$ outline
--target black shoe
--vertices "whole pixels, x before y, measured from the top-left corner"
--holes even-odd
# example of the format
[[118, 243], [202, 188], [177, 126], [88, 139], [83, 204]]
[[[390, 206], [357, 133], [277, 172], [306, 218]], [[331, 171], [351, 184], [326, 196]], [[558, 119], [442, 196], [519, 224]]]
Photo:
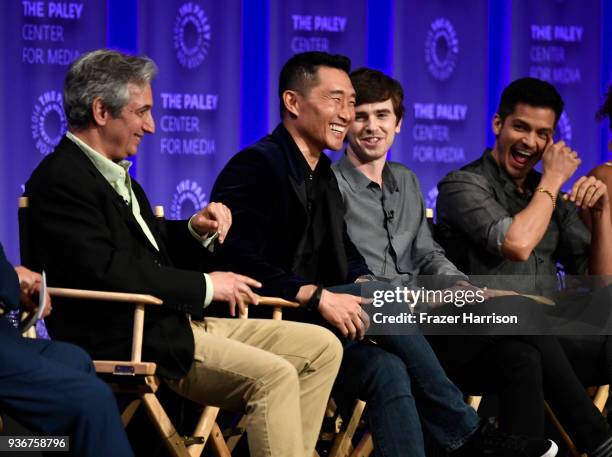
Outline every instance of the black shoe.
[[450, 457], [555, 457], [558, 451], [558, 447], [552, 440], [532, 438], [523, 436], [511, 435], [500, 432], [493, 426], [493, 421], [489, 420], [484, 422], [469, 440], [462, 446], [451, 453]]

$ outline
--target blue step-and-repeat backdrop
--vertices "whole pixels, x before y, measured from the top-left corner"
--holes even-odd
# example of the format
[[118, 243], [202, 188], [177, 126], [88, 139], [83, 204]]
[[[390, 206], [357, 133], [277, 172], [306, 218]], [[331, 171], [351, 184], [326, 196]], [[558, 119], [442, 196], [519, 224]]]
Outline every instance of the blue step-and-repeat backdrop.
[[582, 156], [582, 174], [610, 157], [606, 149], [608, 130], [593, 118], [606, 86], [612, 79], [612, 3], [604, 0], [372, 0], [123, 0], [6, 0], [0, 3], [0, 69], [0, 239], [11, 261], [19, 263], [17, 200], [34, 166], [57, 145], [67, 126], [62, 104], [62, 84], [68, 65], [79, 55], [95, 48], [108, 47], [150, 55], [161, 69], [153, 86], [156, 133], [144, 140], [132, 170], [146, 190], [152, 203], [164, 205], [168, 218], [185, 218], [207, 203], [215, 176], [235, 152], [269, 132], [278, 123], [277, 75], [287, 58], [298, 51], [319, 50], [349, 55], [355, 68], [368, 65], [392, 74], [405, 86], [406, 118], [390, 157], [407, 165], [419, 175], [428, 207], [435, 204], [437, 182], [447, 173], [480, 156], [493, 139], [489, 127], [502, 87], [519, 76], [533, 76], [553, 82], [567, 103], [555, 137], [569, 142]]

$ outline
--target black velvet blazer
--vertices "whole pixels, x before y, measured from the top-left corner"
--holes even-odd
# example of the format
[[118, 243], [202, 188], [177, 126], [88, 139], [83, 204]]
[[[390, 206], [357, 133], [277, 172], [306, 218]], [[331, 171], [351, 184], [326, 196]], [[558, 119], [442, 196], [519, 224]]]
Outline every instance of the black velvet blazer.
[[[263, 283], [262, 293], [293, 300], [300, 286], [313, 282], [295, 274], [296, 260], [304, 238], [307, 219], [307, 203], [303, 172], [297, 161], [299, 150], [286, 128], [281, 124], [272, 133], [253, 145], [235, 155], [220, 173], [212, 190], [211, 200], [223, 202], [231, 209], [233, 217], [232, 227], [221, 250], [221, 257], [224, 265], [227, 269], [253, 277]], [[344, 220], [344, 210], [341, 195], [327, 156], [321, 155], [322, 169], [326, 183], [326, 199], [325, 218], [330, 239], [329, 248], [320, 253], [323, 270], [317, 273], [323, 285], [330, 286], [354, 281], [358, 276], [369, 273], [366, 263], [348, 237]]]

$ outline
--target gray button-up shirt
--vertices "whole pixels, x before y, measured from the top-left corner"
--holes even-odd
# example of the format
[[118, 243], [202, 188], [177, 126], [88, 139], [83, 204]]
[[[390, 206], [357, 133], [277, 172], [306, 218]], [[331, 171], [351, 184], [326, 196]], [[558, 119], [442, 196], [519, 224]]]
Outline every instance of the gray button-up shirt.
[[345, 210], [345, 219], [349, 236], [365, 259], [369, 268], [376, 276], [385, 278], [397, 285], [416, 286], [416, 275], [440, 275], [434, 284], [440, 287], [446, 287], [461, 279], [467, 279], [445, 256], [441, 247], [434, 241], [427, 221], [424, 203], [416, 175], [402, 164], [390, 162], [386, 163], [383, 170], [383, 188], [369, 179], [352, 164], [345, 154], [338, 162], [332, 165], [343, 198]]
[[525, 185], [525, 192], [521, 193], [509, 175], [499, 167], [492, 155], [491, 150], [487, 149], [481, 158], [448, 175], [438, 184], [439, 192], [437, 203], [437, 238], [445, 248], [451, 260], [469, 275], [519, 275], [532, 278], [532, 284], [523, 284], [529, 289], [543, 290], [548, 286], [541, 282], [555, 276], [557, 271], [557, 262], [562, 263], [567, 274], [581, 274], [587, 272], [590, 241], [590, 233], [578, 216], [573, 204], [558, 197], [554, 212], [544, 236], [526, 262], [515, 262], [507, 259], [502, 255], [501, 247], [513, 217], [528, 205], [542, 175], [533, 169], [528, 176]]

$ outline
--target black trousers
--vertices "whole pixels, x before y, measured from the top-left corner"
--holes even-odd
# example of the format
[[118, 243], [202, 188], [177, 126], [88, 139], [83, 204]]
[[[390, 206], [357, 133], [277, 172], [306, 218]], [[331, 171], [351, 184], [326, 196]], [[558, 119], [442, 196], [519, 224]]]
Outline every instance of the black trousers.
[[574, 441], [580, 451], [593, 451], [611, 435], [606, 421], [585, 393], [584, 387], [576, 374], [557, 337], [549, 336], [429, 336], [429, 341], [450, 378], [465, 392], [471, 394], [496, 393], [500, 402], [500, 426], [504, 431], [534, 436], [544, 436], [544, 411], [543, 400], [547, 401]]

